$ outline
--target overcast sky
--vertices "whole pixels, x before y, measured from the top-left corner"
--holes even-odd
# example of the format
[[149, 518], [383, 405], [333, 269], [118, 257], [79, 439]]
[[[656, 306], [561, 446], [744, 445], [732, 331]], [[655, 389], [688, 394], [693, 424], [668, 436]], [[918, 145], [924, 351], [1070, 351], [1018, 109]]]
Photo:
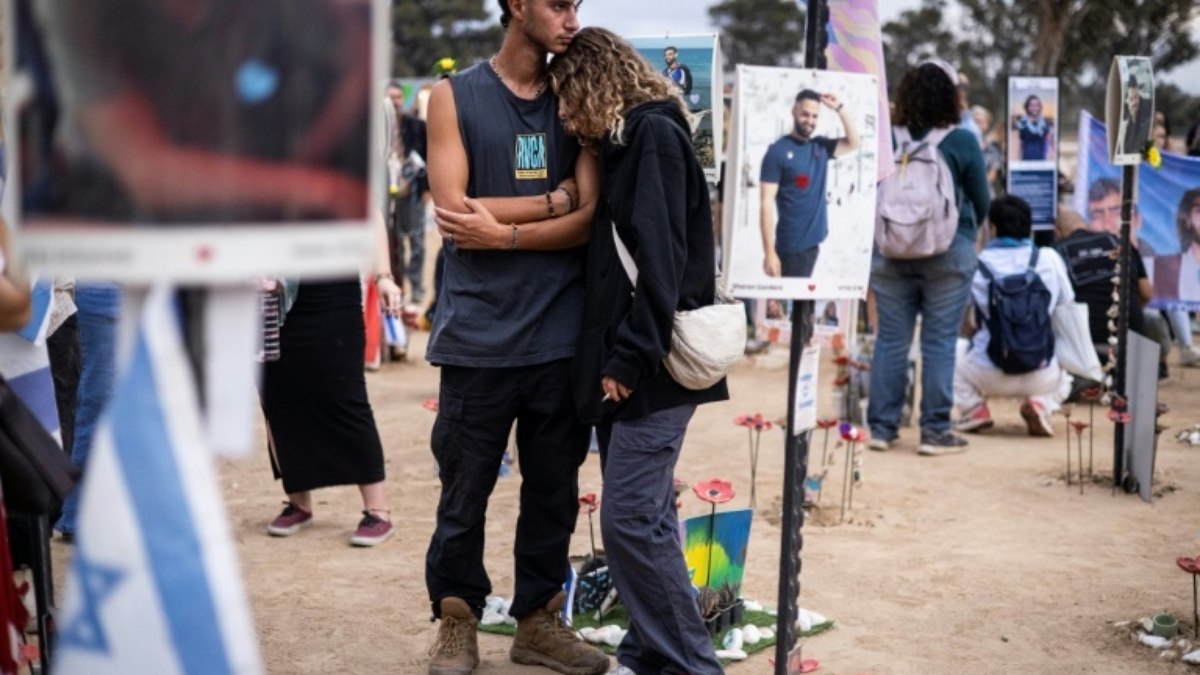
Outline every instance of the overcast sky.
[[[580, 11], [583, 24], [602, 26], [624, 36], [648, 36], [668, 33], [678, 35], [712, 32], [707, 9], [714, 3], [708, 0], [585, 0]], [[1176, 69], [1167, 78], [1193, 95], [1200, 95], [1200, 58]], [[880, 0], [879, 4], [883, 21], [897, 18], [902, 11], [918, 7], [921, 0]], [[1194, 32], [1200, 37], [1200, 18]], [[489, 7], [496, 8], [495, 1], [488, 3]]]

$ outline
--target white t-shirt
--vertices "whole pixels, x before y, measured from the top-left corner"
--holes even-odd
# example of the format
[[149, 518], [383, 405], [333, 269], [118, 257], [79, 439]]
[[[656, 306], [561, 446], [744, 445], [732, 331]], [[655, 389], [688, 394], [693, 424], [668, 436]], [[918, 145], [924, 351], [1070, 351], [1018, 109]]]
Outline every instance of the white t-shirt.
[[[1064, 262], [1057, 252], [1050, 248], [1042, 247], [1039, 251], [1036, 272], [1051, 295], [1050, 307], [1051, 311], [1063, 303], [1074, 302], [1074, 294]], [[979, 263], [986, 264], [996, 280], [1027, 269], [1031, 253], [1032, 240], [1023, 240], [1021, 245], [1013, 247], [993, 246], [984, 249], [979, 255]], [[974, 275], [971, 287], [971, 298], [977, 311], [983, 313], [977, 319], [978, 329], [972, 339], [969, 357], [985, 362], [990, 362], [987, 355], [987, 346], [990, 340], [990, 334], [985, 321], [988, 309], [988, 280], [977, 270]]]

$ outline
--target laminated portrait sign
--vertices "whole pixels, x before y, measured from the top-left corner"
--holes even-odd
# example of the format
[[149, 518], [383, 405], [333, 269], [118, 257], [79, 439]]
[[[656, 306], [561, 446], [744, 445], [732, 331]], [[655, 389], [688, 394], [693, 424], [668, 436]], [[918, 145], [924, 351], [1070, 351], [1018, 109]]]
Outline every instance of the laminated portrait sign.
[[13, 14], [18, 56], [5, 98], [21, 144], [14, 180], [20, 196], [10, 214], [20, 223], [20, 254], [33, 269], [88, 279], [206, 283], [244, 280], [264, 273], [312, 277], [354, 274], [367, 258], [370, 240], [369, 222], [382, 198], [380, 120], [384, 61], [386, 7], [381, 0], [205, 0], [166, 3], [155, 0], [54, 1], [17, 0]]
[[1034, 229], [1052, 229], [1057, 216], [1058, 188], [1057, 176], [1059, 121], [1059, 84], [1056, 77], [1014, 77], [1008, 79], [1008, 170], [1007, 188], [1008, 192], [1025, 200], [1031, 206]]
[[878, 90], [875, 76], [803, 69], [738, 66], [725, 185], [723, 228], [724, 269], [728, 286], [734, 296], [789, 299], [858, 299], [865, 298], [874, 233], [878, 146]]
[[1110, 162], [1114, 165], [1135, 165], [1141, 162], [1143, 153], [1151, 137], [1154, 106], [1154, 79], [1151, 61], [1148, 57], [1134, 56], [1116, 56], [1110, 68], [1106, 101], [1106, 122], [1108, 129], [1108, 146]]
[[677, 87], [688, 108], [694, 146], [709, 182], [714, 183], [718, 180], [723, 154], [720, 149], [724, 147], [722, 118], [723, 114], [723, 66], [719, 38], [716, 34], [629, 38], [630, 44], [657, 70]]

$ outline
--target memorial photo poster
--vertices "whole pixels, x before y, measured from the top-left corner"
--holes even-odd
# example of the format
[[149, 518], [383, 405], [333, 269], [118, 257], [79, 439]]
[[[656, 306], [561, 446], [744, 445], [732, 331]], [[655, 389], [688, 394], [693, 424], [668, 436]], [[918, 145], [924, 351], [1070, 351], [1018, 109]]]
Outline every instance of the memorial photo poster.
[[381, 119], [386, 47], [386, 5], [380, 0], [259, 0], [241, 3], [160, 4], [137, 0], [94, 2], [18, 2], [15, 41], [19, 58], [6, 85], [6, 111], [21, 142], [13, 180], [19, 198], [10, 214], [21, 227], [20, 256], [34, 269], [44, 273], [129, 282], [167, 281], [197, 283], [240, 281], [264, 274], [313, 277], [354, 275], [367, 259], [371, 243], [369, 223], [381, 194]]
[[710, 183], [716, 183], [720, 175], [720, 166], [724, 158], [720, 149], [724, 147], [722, 117], [724, 113], [723, 98], [723, 66], [718, 35], [713, 34], [659, 37], [631, 37], [628, 41], [650, 64], [677, 87], [687, 106], [692, 129], [692, 136], [698, 157]]
[[[1162, 152], [1162, 165], [1156, 169], [1144, 162], [1137, 166], [1131, 225], [1131, 236], [1153, 286], [1152, 308], [1200, 310], [1200, 157], [1191, 157], [1172, 152]], [[1076, 186], [1074, 208], [1083, 215], [1089, 229], [1119, 236], [1120, 225], [1122, 169], [1108, 162], [1107, 130], [1103, 122], [1085, 111], [1080, 114], [1079, 158], [1075, 176]]]
[[723, 243], [725, 280], [733, 296], [792, 299], [862, 299], [866, 294], [874, 232], [877, 169], [878, 91], [875, 76], [803, 69], [737, 66], [724, 197]]
[[1057, 216], [1057, 173], [1059, 121], [1059, 84], [1057, 78], [1013, 76], [1008, 79], [1008, 172], [1007, 189], [1010, 194], [1020, 197], [1031, 205], [1034, 229], [1052, 229]]
[[1108, 129], [1108, 145], [1110, 162], [1115, 166], [1139, 164], [1152, 132], [1154, 104], [1154, 80], [1152, 64], [1148, 57], [1134, 56], [1116, 56], [1110, 69], [1107, 91], [1106, 122]]

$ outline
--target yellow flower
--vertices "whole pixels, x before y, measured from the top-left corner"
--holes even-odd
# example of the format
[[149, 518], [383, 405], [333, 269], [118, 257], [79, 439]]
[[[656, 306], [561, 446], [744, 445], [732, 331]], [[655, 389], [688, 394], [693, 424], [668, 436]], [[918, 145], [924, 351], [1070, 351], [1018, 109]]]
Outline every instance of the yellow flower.
[[1152, 146], [1146, 151], [1145, 156], [1146, 160], [1152, 168], [1159, 169], [1162, 164], [1162, 155], [1158, 148]]

